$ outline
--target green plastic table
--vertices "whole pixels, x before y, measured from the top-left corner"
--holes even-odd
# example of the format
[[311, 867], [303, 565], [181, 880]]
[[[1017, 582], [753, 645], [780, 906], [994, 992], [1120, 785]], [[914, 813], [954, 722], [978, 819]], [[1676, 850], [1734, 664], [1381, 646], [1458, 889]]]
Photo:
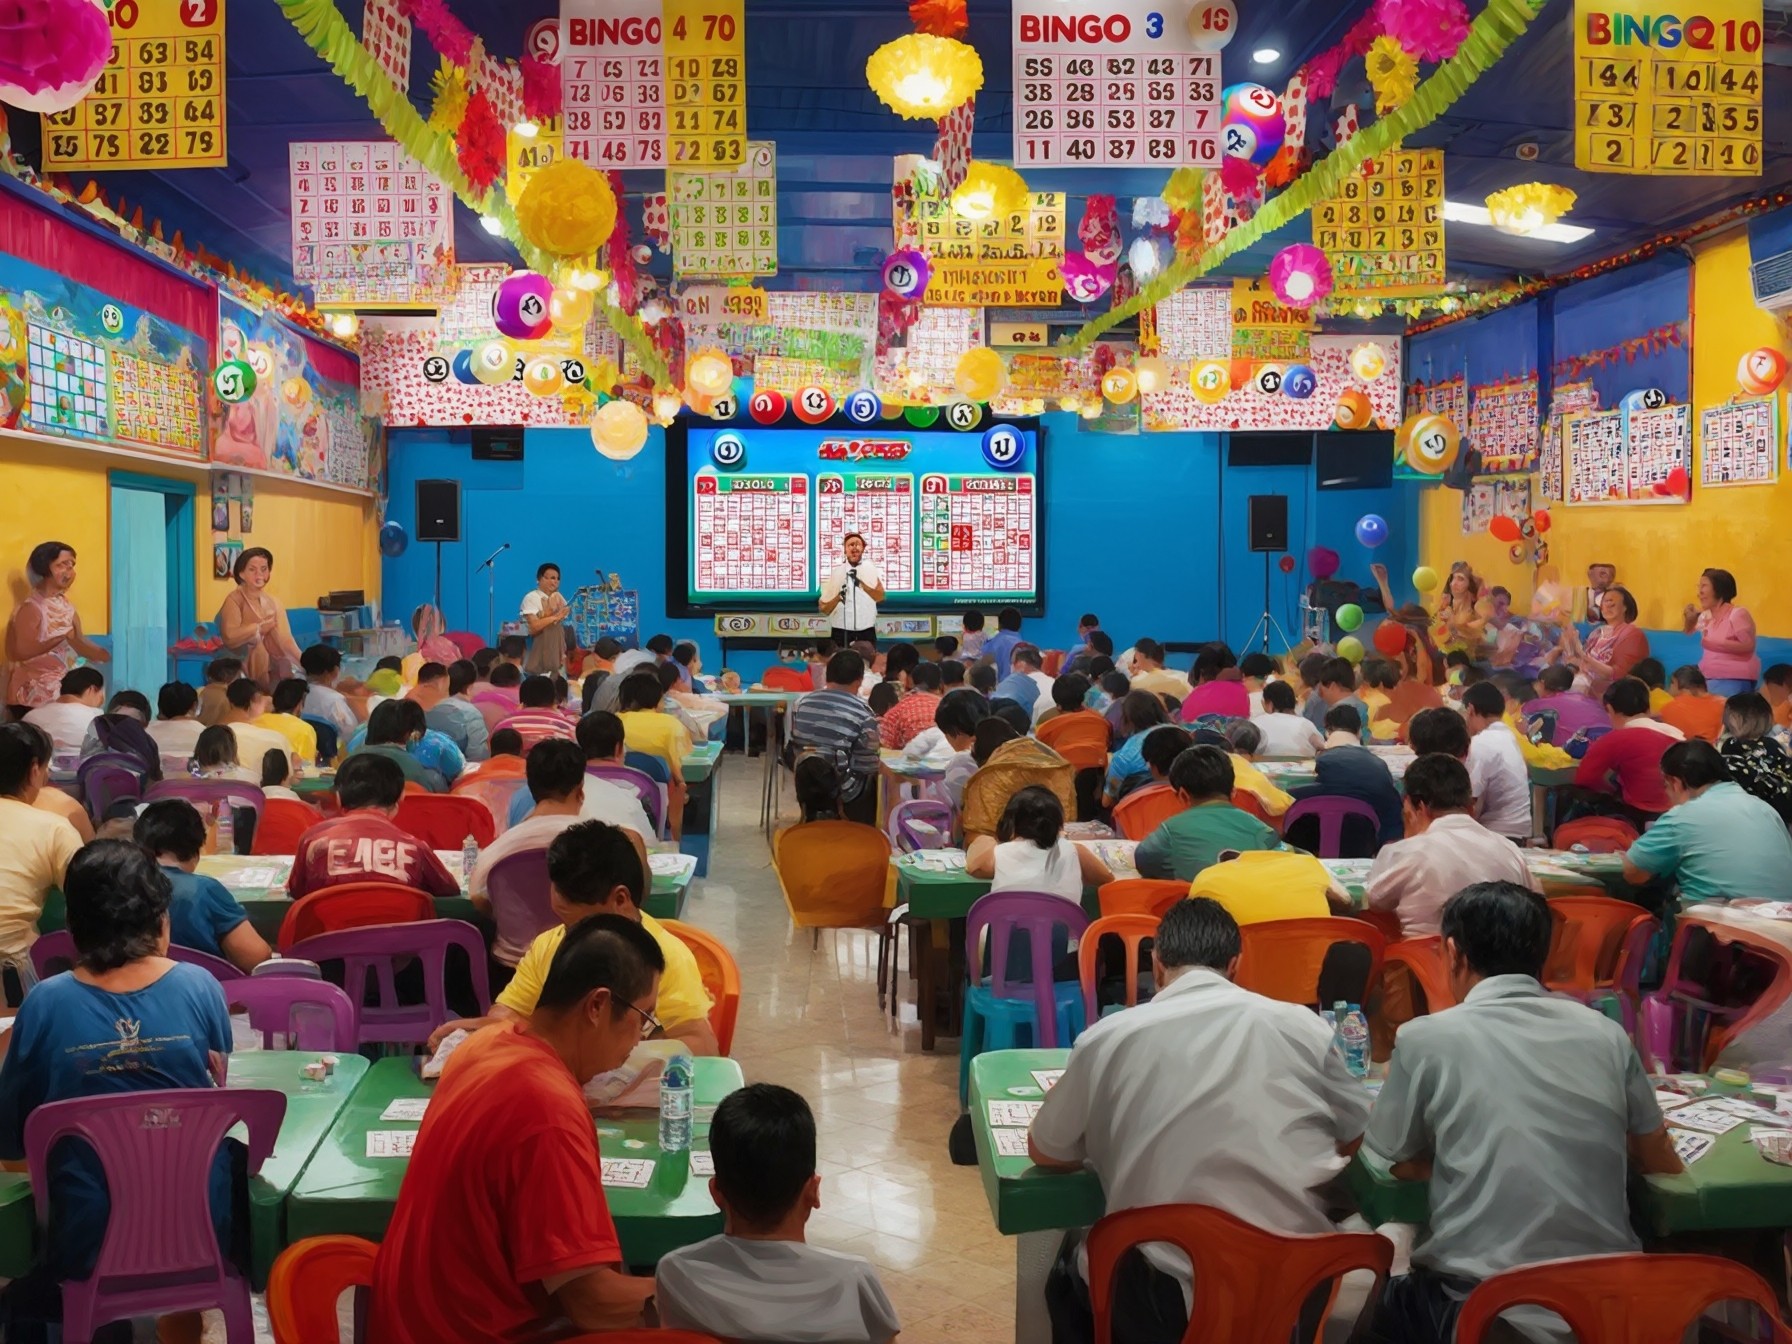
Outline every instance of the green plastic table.
[[778, 811], [777, 771], [782, 737], [783, 716], [806, 692], [749, 690], [735, 693], [723, 693], [716, 697], [732, 707], [741, 707], [745, 712], [747, 733], [742, 745], [750, 745], [750, 731], [753, 709], [765, 710], [767, 731], [762, 754], [764, 758], [764, 773], [761, 824], [769, 838], [776, 824]]
[[[287, 1201], [287, 1236], [291, 1241], [322, 1234], [350, 1234], [380, 1241], [390, 1221], [407, 1164], [403, 1159], [365, 1157], [367, 1131], [409, 1129], [418, 1126], [378, 1118], [392, 1099], [429, 1096], [433, 1084], [418, 1078], [409, 1059], [386, 1059], [374, 1064], [304, 1171]], [[644, 1189], [607, 1188], [604, 1193], [629, 1265], [645, 1268], [671, 1251], [720, 1232], [724, 1220], [708, 1193], [708, 1178], [690, 1175], [688, 1155], [663, 1156], [657, 1148], [658, 1114], [640, 1110], [623, 1119], [604, 1115], [596, 1120], [603, 1156], [657, 1160], [650, 1185]], [[740, 1065], [727, 1058], [700, 1058], [695, 1061], [694, 1092], [700, 1116], [744, 1083]], [[694, 1129], [695, 1149], [707, 1149], [708, 1123], [700, 1119]], [[644, 1142], [645, 1147], [625, 1148], [628, 1141]]]
[[0, 1278], [17, 1279], [30, 1271], [35, 1257], [36, 1235], [34, 1205], [28, 1178], [24, 1173], [0, 1172]]
[[722, 756], [723, 742], [706, 740], [681, 760], [681, 771], [687, 787], [680, 850], [697, 858], [696, 876], [707, 876], [712, 839], [719, 823], [719, 796], [714, 777]]

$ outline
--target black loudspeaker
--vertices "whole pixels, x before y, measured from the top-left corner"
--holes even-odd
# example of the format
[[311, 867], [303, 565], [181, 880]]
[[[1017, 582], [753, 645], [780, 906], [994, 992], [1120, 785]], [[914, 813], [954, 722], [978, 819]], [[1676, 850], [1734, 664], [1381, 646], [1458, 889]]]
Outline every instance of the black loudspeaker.
[[415, 539], [420, 543], [461, 541], [461, 512], [460, 481], [452, 479], [419, 479], [416, 484], [416, 524]]
[[1286, 552], [1288, 543], [1288, 496], [1277, 494], [1273, 495], [1253, 495], [1248, 497], [1248, 519], [1249, 549], [1253, 552]]

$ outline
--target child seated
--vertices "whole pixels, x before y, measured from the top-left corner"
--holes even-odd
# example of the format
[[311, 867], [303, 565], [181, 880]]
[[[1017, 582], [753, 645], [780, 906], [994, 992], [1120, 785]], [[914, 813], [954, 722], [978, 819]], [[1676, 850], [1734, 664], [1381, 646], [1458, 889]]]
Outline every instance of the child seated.
[[894, 683], [887, 681], [881, 681], [872, 688], [867, 700], [870, 711], [880, 719], [894, 707], [900, 698], [900, 692]]
[[1113, 874], [1095, 851], [1076, 844], [1061, 834], [1065, 822], [1063, 805], [1051, 790], [1041, 785], [1029, 785], [1017, 791], [1007, 802], [993, 838], [984, 834], [972, 840], [966, 855], [966, 875], [992, 879], [991, 891], [1021, 891], [1050, 893], [1079, 904], [1085, 887], [1097, 887], [1113, 879]]
[[291, 771], [289, 754], [282, 751], [270, 749], [264, 753], [261, 776], [261, 788], [266, 799], [283, 799], [291, 801], [302, 801], [297, 793], [289, 787]]
[[834, 1344], [886, 1344], [897, 1336], [901, 1324], [870, 1263], [857, 1256], [807, 1246], [803, 1229], [819, 1205], [820, 1178], [816, 1172], [816, 1130], [812, 1110], [799, 1094], [775, 1084], [757, 1083], [732, 1092], [716, 1108], [710, 1134], [715, 1173], [708, 1186], [725, 1219], [723, 1234], [671, 1252], [659, 1261], [655, 1282], [661, 1322], [667, 1328], [699, 1331], [748, 1344], [799, 1339], [827, 1340]]

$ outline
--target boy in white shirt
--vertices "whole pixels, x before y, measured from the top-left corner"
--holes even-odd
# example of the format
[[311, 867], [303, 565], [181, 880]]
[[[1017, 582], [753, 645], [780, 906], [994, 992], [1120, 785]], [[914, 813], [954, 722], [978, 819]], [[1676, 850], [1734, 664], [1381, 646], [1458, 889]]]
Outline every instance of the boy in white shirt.
[[1263, 736], [1256, 756], [1273, 758], [1290, 757], [1312, 759], [1324, 743], [1324, 736], [1311, 720], [1296, 711], [1296, 698], [1292, 687], [1285, 682], [1271, 682], [1265, 684], [1261, 693], [1264, 707], [1263, 713], [1250, 719]]
[[56, 753], [79, 754], [89, 726], [102, 713], [104, 676], [92, 666], [71, 668], [61, 679], [59, 699], [32, 710], [25, 715], [24, 721], [38, 726], [51, 736]]
[[1464, 719], [1471, 736], [1467, 765], [1482, 827], [1517, 841], [1527, 839], [1532, 832], [1531, 795], [1528, 769], [1516, 737], [1504, 721], [1505, 695], [1492, 682], [1481, 682], [1464, 689], [1462, 700]]

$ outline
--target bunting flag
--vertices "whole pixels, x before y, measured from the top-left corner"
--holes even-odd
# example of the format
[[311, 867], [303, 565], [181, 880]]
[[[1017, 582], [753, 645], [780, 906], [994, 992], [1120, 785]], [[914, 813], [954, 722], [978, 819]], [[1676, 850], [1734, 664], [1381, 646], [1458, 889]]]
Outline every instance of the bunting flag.
[[1661, 353], [1671, 348], [1683, 347], [1686, 342], [1686, 322], [1676, 322], [1662, 325], [1642, 334], [1600, 349], [1558, 360], [1551, 367], [1556, 382], [1576, 380], [1592, 369], [1636, 362], [1637, 358]]

